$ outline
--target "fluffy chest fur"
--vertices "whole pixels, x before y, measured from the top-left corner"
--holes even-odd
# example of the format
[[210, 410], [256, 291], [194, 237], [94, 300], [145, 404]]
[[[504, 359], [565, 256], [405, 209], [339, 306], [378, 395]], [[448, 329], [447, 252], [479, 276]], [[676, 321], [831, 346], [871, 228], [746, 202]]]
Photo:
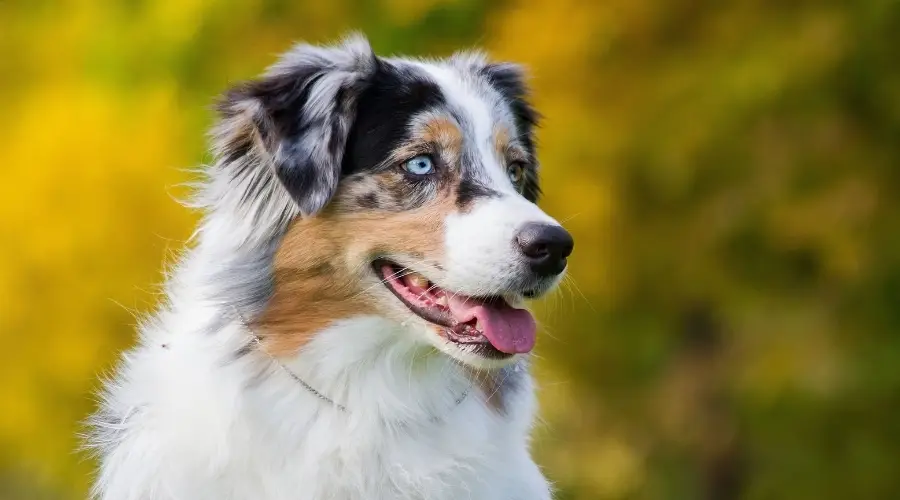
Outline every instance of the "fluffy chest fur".
[[[548, 486], [528, 454], [527, 437], [534, 408], [531, 380], [523, 363], [510, 366], [492, 380], [480, 379], [442, 354], [413, 344], [385, 343], [396, 327], [378, 318], [363, 318], [337, 325], [318, 335], [301, 356], [282, 364], [260, 352], [247, 352], [248, 332], [240, 322], [212, 322], [192, 333], [172, 331], [179, 323], [179, 314], [173, 310], [166, 323], [146, 332], [143, 343], [128, 355], [115, 385], [110, 386], [103, 412], [97, 417], [98, 441], [108, 451], [98, 484], [99, 499], [273, 499], [548, 499]], [[288, 369], [346, 408], [346, 412], [312, 393], [291, 376]], [[343, 345], [347, 334], [359, 341], [350, 346]], [[184, 326], [198, 319], [185, 318]]]

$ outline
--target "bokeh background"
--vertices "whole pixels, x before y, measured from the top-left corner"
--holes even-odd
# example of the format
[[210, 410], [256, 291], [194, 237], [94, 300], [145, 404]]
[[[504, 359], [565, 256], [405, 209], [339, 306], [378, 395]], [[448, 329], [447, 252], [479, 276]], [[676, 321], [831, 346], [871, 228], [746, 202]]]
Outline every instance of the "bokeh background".
[[559, 499], [900, 499], [900, 3], [896, 0], [813, 1], [719, 0], [378, 0], [0, 0], [0, 499], [84, 499], [93, 463], [76, 450], [81, 422], [92, 409], [98, 374], [110, 369], [119, 351], [133, 342], [135, 317], [157, 304], [162, 267], [182, 247], [198, 215], [176, 204], [192, 167], [207, 160], [204, 134], [212, 119], [212, 98], [230, 85], [259, 72], [295, 40], [330, 41], [351, 29], [363, 29], [378, 52], [441, 55], [471, 45], [531, 67], [536, 104], [546, 117], [541, 134], [546, 209], [569, 226], [577, 240], [569, 284], [538, 306], [544, 328], [538, 351], [543, 412], [534, 447], [539, 461], [560, 489]]

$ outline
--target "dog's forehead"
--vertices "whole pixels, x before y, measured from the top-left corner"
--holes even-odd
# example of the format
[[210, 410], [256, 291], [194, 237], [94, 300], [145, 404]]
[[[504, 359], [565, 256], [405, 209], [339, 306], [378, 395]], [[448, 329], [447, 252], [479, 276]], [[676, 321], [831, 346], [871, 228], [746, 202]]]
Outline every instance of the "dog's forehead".
[[509, 103], [491, 84], [483, 75], [476, 61], [456, 56], [449, 59], [434, 61], [425, 61], [405, 59], [392, 61], [408, 73], [407, 85], [430, 84], [440, 96], [439, 102], [421, 109], [407, 117], [406, 128], [408, 132], [438, 120], [443, 123], [450, 123], [457, 128], [462, 141], [459, 162], [454, 166], [460, 169], [463, 177], [484, 186], [489, 186], [495, 191], [511, 191], [512, 187], [498, 158], [498, 148], [501, 143], [516, 144], [519, 132]]
[[349, 138], [343, 168], [344, 175], [376, 170], [397, 159], [398, 151], [415, 138], [422, 139], [440, 128], [453, 127], [452, 134], [459, 139], [459, 156], [451, 168], [459, 168], [466, 177], [478, 179], [481, 184], [496, 185], [499, 190], [510, 188], [497, 157], [498, 144], [516, 144], [520, 133], [509, 102], [484, 75], [483, 68], [474, 62], [456, 58], [429, 61], [404, 58], [382, 58], [378, 71], [360, 100], [356, 121]]
[[406, 61], [406, 63], [414, 66], [419, 77], [433, 82], [440, 90], [443, 97], [445, 110], [456, 119], [466, 135], [473, 139], [486, 139], [492, 137], [498, 126], [514, 127], [513, 118], [508, 105], [501, 96], [473, 67], [454, 63], [454, 59], [437, 62]]

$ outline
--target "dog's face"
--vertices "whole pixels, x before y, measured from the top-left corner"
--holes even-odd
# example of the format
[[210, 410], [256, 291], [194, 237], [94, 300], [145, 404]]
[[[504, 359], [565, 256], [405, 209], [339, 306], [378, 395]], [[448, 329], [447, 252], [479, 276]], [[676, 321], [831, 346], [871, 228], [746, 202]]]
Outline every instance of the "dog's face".
[[[539, 190], [533, 137], [535, 114], [527, 103], [519, 68], [511, 65], [486, 63], [480, 56], [464, 55], [437, 62], [377, 58], [357, 39], [336, 50], [302, 47], [285, 58], [268, 76], [233, 93], [226, 103], [226, 117], [250, 119], [231, 127], [246, 131], [251, 137], [231, 132], [231, 141], [241, 143], [263, 162], [271, 161], [282, 187], [288, 191], [301, 210], [281, 240], [273, 264], [274, 292], [256, 323], [273, 352], [293, 352], [318, 331], [342, 320], [371, 315], [386, 317], [406, 326], [397, 330], [432, 345], [456, 359], [478, 367], [497, 366], [534, 347], [536, 326], [531, 314], [520, 307], [523, 299], [544, 295], [560, 281], [573, 243], [567, 231], [535, 205]], [[230, 155], [240, 149], [223, 147]]]

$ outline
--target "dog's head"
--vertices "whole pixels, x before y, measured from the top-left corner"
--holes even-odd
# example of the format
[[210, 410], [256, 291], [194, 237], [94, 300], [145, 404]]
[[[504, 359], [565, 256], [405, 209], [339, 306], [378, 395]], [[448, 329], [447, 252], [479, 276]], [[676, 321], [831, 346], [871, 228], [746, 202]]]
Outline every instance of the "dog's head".
[[[562, 226], [534, 205], [540, 192], [533, 134], [537, 115], [528, 104], [522, 71], [516, 65], [491, 63], [478, 54], [460, 54], [446, 60], [430, 61], [375, 57], [365, 40], [354, 36], [338, 47], [323, 48], [301, 45], [288, 53], [260, 79], [240, 86], [226, 95], [220, 107], [224, 118], [216, 136], [219, 161], [248, 207], [246, 217], [260, 224], [275, 223], [264, 218], [290, 219], [279, 236], [272, 264], [272, 289], [255, 324], [273, 352], [297, 351], [310, 336], [330, 325], [359, 316], [382, 316], [405, 326], [397, 330], [432, 345], [459, 360], [478, 366], [497, 365], [533, 348], [536, 322], [521, 306], [522, 299], [543, 295], [560, 281], [574, 242]], [[266, 206], [280, 202], [293, 205], [284, 215]]]

